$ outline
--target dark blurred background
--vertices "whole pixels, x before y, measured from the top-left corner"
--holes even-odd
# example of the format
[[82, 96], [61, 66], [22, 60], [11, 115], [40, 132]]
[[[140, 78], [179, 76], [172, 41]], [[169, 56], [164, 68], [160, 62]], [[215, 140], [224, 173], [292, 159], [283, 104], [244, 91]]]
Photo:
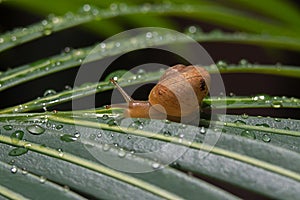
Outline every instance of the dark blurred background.
[[[88, 46], [105, 40], [108, 36], [102, 36], [82, 27], [76, 27], [53, 34], [0, 53], [0, 70], [2, 71], [57, 54], [63, 51], [65, 47], [75, 48]], [[219, 42], [215, 43], [210, 42], [201, 44], [211, 56], [215, 62], [223, 60], [229, 63], [238, 63], [241, 59], [245, 59], [252, 63], [269, 64], [273, 64], [280, 63], [286, 65], [300, 65], [299, 53], [271, 48], [266, 48], [250, 45], [246, 45], [223, 43]], [[225, 85], [227, 95], [232, 92], [236, 95], [246, 95], [265, 94], [281, 96], [296, 97], [300, 98], [299, 88], [299, 79], [267, 75], [255, 74], [227, 74], [222, 75]], [[53, 89], [57, 91], [64, 90], [66, 85], [72, 86], [78, 69], [73, 68], [67, 70], [40, 78], [34, 81], [29, 82], [1, 92], [0, 104], [0, 108], [11, 106], [31, 100], [43, 95], [45, 89]], [[179, 58], [173, 55], [152, 50], [142, 50], [129, 53], [121, 57], [112, 64], [106, 74], [119, 69], [130, 69], [138, 65], [150, 62], [156, 62], [168, 65], [172, 65], [180, 62]], [[45, 18], [24, 10], [1, 3], [0, 6], [0, 34], [18, 27], [23, 27], [42, 20]], [[232, 110], [227, 112], [232, 113], [245, 113], [253, 115], [300, 118], [300, 111], [293, 109], [248, 109], [246, 110]], [[189, 25], [198, 25], [206, 32], [217, 28], [226, 31], [233, 31], [202, 22], [176, 17], [167, 17], [179, 26], [179, 30], [184, 31]], [[134, 98], [139, 99], [147, 99], [148, 93], [153, 85], [149, 85], [134, 92]], [[97, 106], [101, 106], [110, 102], [110, 92], [104, 92], [105, 95], [97, 96]], [[122, 25], [122, 29], [126, 30], [136, 27], [123, 21], [122, 17], [112, 19]], [[71, 102], [48, 109], [67, 110], [71, 109]]]

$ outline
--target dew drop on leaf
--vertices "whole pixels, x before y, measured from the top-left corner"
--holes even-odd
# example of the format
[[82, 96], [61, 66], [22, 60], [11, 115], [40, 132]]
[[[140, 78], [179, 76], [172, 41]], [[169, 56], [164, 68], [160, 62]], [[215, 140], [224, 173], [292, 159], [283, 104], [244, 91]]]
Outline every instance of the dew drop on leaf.
[[52, 33], [52, 29], [49, 25], [49, 27], [45, 27], [43, 31], [43, 34], [46, 36], [50, 35]]
[[19, 140], [23, 139], [24, 133], [24, 132], [20, 130], [16, 130], [18, 131], [13, 132], [10, 137], [11, 137], [13, 143], [18, 143], [19, 141]]
[[28, 173], [27, 169], [26, 168], [22, 168], [22, 175], [27, 175]]
[[251, 131], [247, 130], [245, 130], [241, 132], [241, 136], [252, 139], [256, 139], [256, 138], [255, 134]]
[[281, 119], [277, 118], [274, 118], [274, 121], [279, 122], [281, 122]]
[[160, 164], [156, 162], [152, 163], [152, 168], [154, 169], [158, 169], [160, 166]]
[[249, 116], [245, 113], [240, 116], [244, 119], [247, 119]]
[[11, 173], [15, 174], [16, 172], [17, 174], [18, 169], [14, 164], [10, 169]]
[[75, 142], [77, 139], [78, 138], [74, 136], [69, 134], [65, 134], [61, 136], [60, 139], [65, 142]]
[[40, 135], [44, 133], [45, 131], [46, 130], [42, 127], [38, 125], [29, 125], [31, 126], [27, 126], [26, 129], [28, 132], [34, 135]]
[[52, 95], [56, 94], [56, 91], [52, 89], [49, 89], [45, 91], [43, 95], [44, 97], [48, 96], [52, 96]]
[[248, 66], [249, 64], [249, 62], [245, 59], [241, 59], [239, 62], [240, 65], [244, 66]]
[[106, 151], [108, 151], [110, 149], [110, 145], [108, 144], [104, 144], [103, 146], [103, 150]]
[[203, 134], [207, 133], [206, 132], [206, 131], [205, 127], [201, 127], [200, 129], [200, 133]]
[[102, 118], [104, 120], [106, 120], [110, 117], [107, 115], [103, 115]]
[[272, 101], [271, 106], [274, 108], [281, 108], [283, 106], [281, 101]]
[[240, 125], [245, 124], [246, 124], [246, 122], [241, 120], [235, 120], [234, 123], [238, 124], [242, 124]]
[[112, 119], [111, 119], [106, 123], [110, 126], [114, 126], [118, 124], [117, 123], [116, 120]]
[[119, 148], [118, 155], [118, 156], [122, 158], [125, 157], [126, 153], [126, 151], [121, 148], [120, 150]]
[[40, 183], [44, 184], [45, 183], [47, 179], [43, 176], [41, 176], [39, 180], [40, 182]]
[[259, 123], [261, 124], [256, 124], [256, 126], [260, 126], [269, 128], [270, 126], [268, 124], [264, 123]]
[[57, 150], [58, 152], [59, 157], [63, 157], [64, 154], [62, 149], [58, 148], [60, 149]]
[[8, 131], [13, 129], [13, 126], [11, 125], [4, 125], [3, 128]]
[[268, 134], [264, 134], [262, 137], [262, 140], [267, 143], [271, 141], [271, 139], [269, 135]]
[[23, 147], [18, 147], [13, 149], [9, 152], [9, 156], [19, 156], [27, 153], [28, 151], [28, 149]]
[[218, 68], [222, 69], [226, 69], [228, 65], [226, 65], [228, 64], [224, 61], [221, 60], [217, 62], [216, 65]]
[[172, 135], [170, 131], [166, 130], [163, 131], [164, 136], [168, 136], [167, 137]]
[[63, 129], [63, 125], [58, 125], [57, 124], [56, 129], [59, 130]]
[[76, 138], [79, 138], [81, 135], [79, 131], [76, 131], [74, 135]]
[[91, 10], [91, 6], [89, 4], [85, 4], [84, 6], [83, 4], [82, 10], [85, 12], [89, 12]]

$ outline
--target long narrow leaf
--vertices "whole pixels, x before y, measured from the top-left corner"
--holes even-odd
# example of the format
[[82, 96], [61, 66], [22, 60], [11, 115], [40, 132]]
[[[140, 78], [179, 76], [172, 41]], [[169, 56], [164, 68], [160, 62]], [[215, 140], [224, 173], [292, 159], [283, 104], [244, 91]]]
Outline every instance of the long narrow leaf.
[[180, 16], [196, 17], [233, 27], [260, 33], [266, 30], [271, 34], [283, 35], [287, 35], [295, 37], [298, 37], [298, 34], [288, 30], [262, 21], [256, 20], [238, 11], [226, 8], [215, 6], [188, 5], [175, 5], [171, 4], [151, 5], [147, 4], [143, 6], [129, 6], [125, 8], [120, 7], [115, 10], [105, 9], [100, 10], [97, 8], [89, 7], [87, 10], [84, 6], [80, 13], [73, 14], [69, 13], [65, 17], [56, 16], [52, 16], [48, 19], [36, 24], [34, 24], [24, 29], [16, 29], [1, 36], [0, 52], [18, 45], [41, 37], [62, 30], [95, 20], [110, 18], [130, 14], [172, 14]]

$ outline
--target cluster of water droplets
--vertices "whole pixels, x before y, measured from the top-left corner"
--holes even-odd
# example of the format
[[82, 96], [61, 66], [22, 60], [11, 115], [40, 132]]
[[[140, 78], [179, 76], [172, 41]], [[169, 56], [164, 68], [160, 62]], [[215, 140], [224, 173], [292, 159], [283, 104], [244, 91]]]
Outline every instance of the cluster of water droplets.
[[81, 135], [79, 131], [77, 131], [73, 134], [65, 134], [61, 135], [60, 139], [65, 142], [73, 142], [77, 141], [80, 137]]
[[[25, 133], [24, 131], [19, 129], [15, 129], [13, 125], [8, 124], [2, 126], [4, 130], [9, 132], [12, 131], [12, 132], [10, 135], [11, 140], [13, 144], [17, 145], [21, 140], [25, 142], [24, 145], [19, 147], [17, 147], [11, 150], [9, 153], [10, 156], [19, 156], [24, 154], [28, 152], [28, 148], [32, 147], [30, 142], [26, 142], [27, 141], [23, 139]], [[34, 135], [40, 135], [44, 133], [45, 131], [45, 129], [41, 126], [37, 124], [34, 124], [26, 126], [26, 131], [31, 134]]]

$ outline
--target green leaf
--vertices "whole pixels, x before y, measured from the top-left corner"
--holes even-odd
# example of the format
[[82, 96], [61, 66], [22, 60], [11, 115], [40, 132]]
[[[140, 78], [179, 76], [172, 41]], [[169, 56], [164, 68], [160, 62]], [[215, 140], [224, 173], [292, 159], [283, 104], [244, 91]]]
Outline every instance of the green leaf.
[[14, 165], [10, 165], [0, 161], [0, 188], [1, 186], [0, 194], [5, 196], [11, 199], [54, 199], [52, 198], [61, 199], [79, 199], [77, 200], [85, 199], [67, 188], [56, 184], [50, 181], [45, 179], [44, 177], [40, 177], [28, 172], [26, 168], [19, 168]]
[[[84, 128], [79, 131], [81, 133], [76, 142], [69, 143], [59, 140], [59, 135], [63, 133], [74, 134], [74, 126], [69, 126], [65, 123], [62, 132], [45, 127], [46, 131], [40, 138], [35, 135], [27, 134], [26, 142], [21, 141], [17, 144], [12, 144], [7, 136], [0, 136], [0, 142], [10, 145], [25, 146], [31, 151], [26, 154], [19, 157], [18, 161], [30, 171], [41, 174], [48, 179], [66, 185], [79, 191], [86, 192], [96, 197], [100, 196], [108, 198], [134, 197], [145, 198], [156, 198], [160, 196], [164, 198], [176, 199], [183, 198], [198, 199], [199, 195], [205, 198], [214, 199], [226, 198], [235, 199], [235, 197], [213, 186], [198, 179], [191, 177], [186, 174], [168, 167], [148, 173], [134, 173], [128, 174], [105, 167], [96, 160], [88, 149], [92, 148], [94, 153], [101, 154], [102, 158], [105, 157], [114, 159], [120, 162], [125, 163], [124, 168], [129, 165], [135, 169], [143, 168], [148, 169], [155, 169], [160, 166], [159, 162], [152, 161], [132, 154], [121, 149], [110, 146], [108, 151], [107, 144], [95, 143], [94, 132], [100, 130], [88, 130]], [[15, 129], [26, 130], [26, 124], [20, 125], [11, 122]], [[9, 148], [5, 145], [1, 145], [2, 159], [6, 158], [5, 153]], [[33, 165], [30, 163], [35, 163], [38, 159], [40, 165]], [[44, 143], [47, 147], [39, 146]], [[48, 123], [54, 123], [49, 120]], [[153, 197], [149, 192], [153, 193]], [[26, 123], [32, 124], [27, 121]]]
[[[271, 198], [283, 198], [292, 199], [298, 196], [300, 192], [295, 188], [299, 187], [300, 174], [299, 173], [299, 161], [300, 157], [298, 153], [264, 142], [224, 133], [220, 134], [218, 126], [214, 129], [206, 129], [205, 134], [201, 134], [201, 128], [174, 123], [167, 122], [167, 123], [154, 120], [155, 124], [148, 126], [143, 130], [121, 129], [119, 127], [101, 123], [92, 121], [95, 116], [88, 121], [88, 115], [86, 115], [86, 120], [67, 118], [56, 114], [47, 116], [49, 127], [55, 127], [58, 125], [63, 125], [62, 131], [47, 130], [43, 136], [49, 146], [55, 149], [60, 148], [59, 142], [59, 135], [63, 133], [75, 133], [75, 130], [80, 133], [80, 139], [75, 142], [63, 144], [62, 160], [67, 160], [63, 157], [66, 153], [68, 161], [77, 163], [77, 158], [72, 157], [72, 161], [69, 160], [68, 153], [73, 151], [86, 159], [89, 158], [80, 144], [81, 143], [89, 148], [96, 148], [98, 153], [102, 153], [101, 148], [109, 153], [108, 158], [119, 157], [121, 148], [130, 155], [130, 151], [141, 153], [151, 152], [159, 150], [162, 152], [156, 154], [145, 156], [155, 161], [161, 163], [166, 163], [170, 157], [175, 157], [174, 151], [170, 150], [174, 148], [175, 152], [181, 151], [183, 146], [190, 146], [182, 157], [178, 158], [173, 165], [177, 168], [224, 181], [247, 190], [258, 192]], [[34, 143], [30, 142], [30, 150], [49, 155], [49, 148], [44, 150], [39, 148]], [[33, 115], [28, 119], [40, 123], [46, 123], [41, 115], [40, 117]], [[32, 135], [28, 135], [27, 141], [38, 141], [42, 138]], [[161, 125], [164, 125], [163, 131], [155, 134], [150, 132]], [[282, 184], [286, 185], [288, 189], [281, 191], [273, 191]], [[172, 142], [167, 150], [160, 149], [166, 142]], [[213, 147], [207, 141], [213, 140], [219, 138], [217, 144]], [[194, 142], [189, 142], [189, 134], [196, 133]], [[51, 155], [59, 159], [59, 152], [51, 150]], [[3, 136], [0, 140], [7, 144], [11, 143]], [[13, 124], [14, 128], [22, 128], [16, 120], [16, 125]], [[276, 180], [269, 183], [265, 185], [265, 180]], [[79, 162], [86, 166], [86, 160]], [[144, 126], [147, 126], [147, 120], [144, 120]], [[181, 134], [184, 134], [183, 139], [180, 140]], [[25, 145], [20, 142], [19, 146]], [[205, 154], [206, 150], [211, 153]], [[118, 148], [114, 149], [116, 143]], [[51, 137], [58, 138], [58, 141]], [[168, 131], [168, 135], [163, 134]], [[130, 133], [130, 139], [127, 137]], [[11, 119], [8, 123], [12, 123]], [[76, 128], [72, 124], [76, 124]], [[48, 135], [47, 131], [51, 131]], [[270, 135], [274, 134], [270, 131]]]
[[[244, 1], [236, 0], [230, 0], [236, 4], [239, 4], [251, 10], [260, 12], [261, 14], [269, 16], [275, 19], [278, 19], [299, 30], [299, 26], [300, 24], [298, 19], [300, 18], [300, 14], [298, 8], [297, 10], [297, 5], [294, 5], [294, 3], [290, 1], [284, 0], [286, 1], [278, 0], [268, 0], [262, 1], [256, 0], [248, 1], [242, 0]], [[279, 9], [283, 13], [279, 14], [278, 13]]]
[[[156, 15], [166, 14], [178, 16], [182, 16], [205, 20], [213, 22], [217, 24], [226, 25], [226, 26], [257, 33], [267, 32], [271, 35], [283, 35], [299, 38], [298, 33], [289, 30], [284, 27], [280, 27], [260, 20], [253, 19], [250, 15], [248, 16], [243, 13], [236, 10], [214, 5], [206, 5], [174, 4], [161, 4], [153, 5], [148, 4], [141, 6], [128, 6], [125, 8], [120, 7], [116, 10], [104, 9], [100, 9], [92, 7], [87, 10], [83, 7], [77, 14], [67, 13], [66, 16], [54, 16], [50, 15], [47, 19], [39, 23], [34, 24], [23, 29], [19, 28], [1, 35], [0, 34], [1, 41], [0, 48], [0, 52], [26, 42], [45, 36], [47, 36], [55, 32], [96, 20], [101, 20], [119, 16], [137, 14], [158, 14]], [[12, 37], [16, 39], [11, 40]]]
[[[249, 116], [246, 114], [241, 115], [232, 115], [220, 116], [224, 126], [224, 122], [227, 124], [223, 127], [223, 131], [229, 134], [233, 134], [262, 142], [268, 143], [300, 153], [299, 143], [300, 141], [299, 132], [300, 134], [300, 121], [293, 119], [276, 118], [264, 117], [257, 117]], [[267, 141], [266, 134], [269, 138]], [[236, 125], [232, 125], [233, 122]], [[248, 130], [248, 133], [244, 132]]]

